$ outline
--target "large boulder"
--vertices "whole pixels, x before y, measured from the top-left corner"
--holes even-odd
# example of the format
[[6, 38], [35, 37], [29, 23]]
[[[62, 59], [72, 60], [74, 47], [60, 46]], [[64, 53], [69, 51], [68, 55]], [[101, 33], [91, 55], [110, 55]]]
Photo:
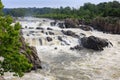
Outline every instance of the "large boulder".
[[110, 43], [111, 45], [113, 44], [106, 39], [102, 39], [94, 36], [88, 36], [90, 37], [85, 37], [81, 38], [81, 42], [83, 46], [84, 47], [89, 49], [98, 50], [105, 50], [103, 48], [109, 45]]

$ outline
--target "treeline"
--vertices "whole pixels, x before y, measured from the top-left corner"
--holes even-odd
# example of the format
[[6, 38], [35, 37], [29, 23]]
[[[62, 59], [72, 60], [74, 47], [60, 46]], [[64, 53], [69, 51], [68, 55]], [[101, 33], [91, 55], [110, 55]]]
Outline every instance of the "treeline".
[[3, 10], [6, 15], [10, 15], [16, 17], [32, 16], [41, 17], [53, 18], [58, 19], [72, 18], [85, 19], [85, 20], [92, 19], [98, 16], [105, 17], [120, 17], [120, 3], [118, 1], [115, 1], [111, 2], [106, 2], [100, 3], [96, 5], [96, 4], [89, 3], [85, 3], [84, 6], [82, 6], [78, 9], [68, 7], [62, 8], [64, 7], [56, 8], [46, 8], [48, 7], [42, 8], [21, 8], [5, 9]]
[[120, 34], [120, 2], [118, 1], [114, 1], [110, 2], [103, 2], [98, 4], [86, 3], [84, 5], [77, 9], [75, 8], [65, 7], [64, 9], [63, 7], [57, 8], [46, 8], [48, 7], [40, 8], [21, 8], [5, 9], [3, 10], [6, 15], [10, 15], [16, 17], [35, 16], [33, 17], [45, 18], [60, 19], [64, 19], [68, 18], [77, 19], [79, 21], [85, 22], [84, 23], [85, 25], [89, 25], [98, 30], [110, 33], [119, 34]]

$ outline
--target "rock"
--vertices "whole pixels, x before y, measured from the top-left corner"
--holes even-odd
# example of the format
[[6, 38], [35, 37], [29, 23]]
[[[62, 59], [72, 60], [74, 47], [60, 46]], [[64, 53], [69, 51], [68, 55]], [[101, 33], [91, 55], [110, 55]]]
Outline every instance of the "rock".
[[80, 37], [85, 37], [86, 35], [87, 34], [81, 33], [80, 32]]
[[29, 29], [34, 29], [34, 27], [29, 27]]
[[0, 80], [6, 80], [1, 76], [0, 76]]
[[98, 50], [105, 50], [103, 48], [109, 45], [109, 44], [113, 44], [106, 39], [102, 39], [94, 36], [88, 36], [90, 37], [85, 37], [81, 38], [81, 42], [83, 46], [84, 47], [89, 49]]
[[116, 17], [112, 18], [114, 17], [110, 17], [102, 18], [104, 17], [100, 17], [93, 19], [90, 24], [91, 24], [91, 25], [93, 28], [98, 30], [101, 31], [108, 33], [116, 34], [120, 34], [120, 19]]
[[49, 35], [54, 35], [54, 33], [49, 31]]
[[46, 22], [46, 20], [43, 20], [43, 22]]
[[47, 30], [53, 30], [53, 29], [48, 27]]
[[57, 50], [57, 47], [53, 48], [56, 50]]
[[42, 39], [39, 38], [40, 45], [44, 45], [42, 43]]
[[47, 31], [46, 34], [47, 35], [48, 35]]
[[56, 22], [51, 22], [50, 24], [51, 26], [55, 26], [57, 22], [55, 21]]
[[46, 38], [48, 42], [52, 41], [52, 38], [48, 37]]
[[[20, 53], [26, 56], [27, 59], [28, 57], [28, 61], [33, 65], [32, 70], [35, 70], [39, 68], [41, 69], [42, 67], [41, 66], [41, 62], [38, 56], [36, 48], [34, 47], [27, 46], [23, 37], [21, 35], [20, 42], [22, 42], [22, 45], [20, 49]], [[27, 49], [30, 49], [31, 51], [31, 53], [26, 53]]]
[[92, 28], [90, 26], [84, 25], [80, 25], [80, 29], [84, 30], [85, 31], [92, 31]]
[[43, 29], [41, 32], [42, 33], [44, 33]]
[[57, 23], [58, 27], [62, 28], [66, 28], [65, 27], [64, 23], [58, 23], [58, 25]]
[[70, 47], [70, 50], [81, 50], [82, 48], [82, 46], [78, 45], [77, 45], [73, 47]]
[[61, 45], [71, 45], [65, 40], [63, 40], [61, 36], [58, 36], [58, 40], [60, 40], [62, 42]]
[[35, 31], [29, 31], [29, 34], [31, 34], [35, 33]]
[[71, 36], [76, 38], [79, 37], [78, 35], [71, 31], [70, 30], [66, 31], [62, 30], [61, 32], [66, 35]]
[[64, 21], [65, 27], [66, 28], [79, 28], [79, 27], [78, 24], [79, 26], [79, 21], [76, 19], [67, 19]]
[[58, 40], [63, 41], [62, 37], [60, 36], [58, 36]]
[[24, 27], [27, 28], [27, 26]]
[[45, 30], [41, 27], [36, 27], [36, 29], [43, 30]]
[[26, 35], [29, 36], [29, 34]]
[[68, 41], [64, 39], [63, 40], [61, 36], [58, 36], [58, 40], [60, 40], [62, 42], [61, 45], [70, 45], [70, 43], [66, 42]]

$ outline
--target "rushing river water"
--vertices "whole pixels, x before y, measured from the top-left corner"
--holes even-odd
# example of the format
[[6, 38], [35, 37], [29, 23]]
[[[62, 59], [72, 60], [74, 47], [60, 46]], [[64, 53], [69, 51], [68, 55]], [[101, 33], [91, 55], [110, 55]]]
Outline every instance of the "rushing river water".
[[[35, 46], [38, 52], [38, 54], [42, 62], [42, 65], [43, 69], [41, 70], [33, 71], [29, 73], [26, 73], [22, 78], [12, 77], [10, 73], [6, 73], [6, 75], [4, 76], [6, 80], [120, 80], [120, 35], [106, 34], [95, 30], [91, 31], [84, 31], [80, 29], [63, 29], [66, 30], [70, 30], [74, 32], [79, 35], [81, 34], [79, 33], [83, 33], [87, 36], [93, 35], [94, 36], [98, 37], [105, 38], [112, 42], [113, 46], [114, 47], [107, 47], [102, 51], [95, 51], [87, 49], [85, 49], [78, 51], [73, 50], [75, 51], [70, 50], [71, 45], [72, 47], [78, 44], [78, 39], [68, 36], [63, 35], [61, 31], [62, 29], [57, 26], [58, 25], [52, 26], [50, 25], [50, 21], [51, 22], [54, 20], [45, 19], [29, 18], [26, 18], [18, 20], [20, 22], [24, 29], [22, 29], [23, 33], [23, 35], [27, 43], [32, 46]], [[58, 36], [60, 36], [64, 39], [66, 43], [62, 42], [58, 40]], [[46, 37], [51, 37], [53, 41], [49, 42], [47, 41]], [[49, 35], [49, 33], [50, 31], [54, 33], [54, 35]], [[48, 27], [54, 29], [52, 30], [47, 30]], [[44, 29], [36, 29], [36, 27], [40, 27]], [[65, 44], [68, 43], [69, 45]]]

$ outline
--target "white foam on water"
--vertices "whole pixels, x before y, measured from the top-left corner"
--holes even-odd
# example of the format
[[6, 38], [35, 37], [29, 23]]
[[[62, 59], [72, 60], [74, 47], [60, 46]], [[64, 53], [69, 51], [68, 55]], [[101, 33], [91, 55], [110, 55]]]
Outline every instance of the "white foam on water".
[[[25, 73], [25, 75], [21, 78], [13, 77], [9, 77], [9, 75], [5, 76], [5, 79], [8, 80], [120, 80], [120, 39], [120, 35], [110, 34], [106, 34], [95, 30], [93, 31], [84, 31], [80, 29], [63, 29], [66, 30], [70, 30], [74, 32], [79, 35], [81, 33], [83, 33], [87, 35], [85, 36], [90, 36], [92, 35], [98, 37], [104, 38], [109, 40], [113, 45], [113, 47], [107, 47], [102, 51], [96, 51], [85, 49], [78, 51], [74, 51], [70, 50], [70, 48], [72, 45], [72, 47], [78, 44], [78, 40], [75, 38], [68, 36], [63, 35], [61, 32], [61, 30], [63, 30], [56, 26], [50, 26], [50, 22], [52, 22], [51, 20], [47, 19], [41, 19], [31, 18], [29, 23], [29, 18], [26, 18], [28, 21], [22, 20], [24, 21], [18, 21], [24, 26], [30, 26], [34, 27], [34, 29], [31, 30], [29, 29], [23, 29], [24, 36], [26, 40], [26, 42], [33, 46], [35, 46], [38, 52], [38, 54], [42, 62], [43, 69], [36, 72], [33, 71], [29, 73]], [[40, 30], [36, 30], [35, 28], [38, 27], [39, 23], [42, 23], [44, 24], [41, 27], [45, 29], [47, 33], [48, 30], [46, 30], [47, 27], [51, 27], [52, 28], [55, 35], [48, 35], [41, 33], [41, 31]], [[59, 36], [61, 36], [66, 42], [70, 44], [70, 45], [64, 45], [66, 44], [61, 45], [61, 41], [60, 41], [56, 38]], [[50, 42], [48, 42], [45, 38], [49, 36], [54, 40]], [[36, 35], [29, 34], [29, 33], [30, 31], [34, 31], [37, 33], [33, 33]], [[39, 40], [40, 38], [42, 42], [42, 45], [40, 45]], [[43, 22], [41, 21], [45, 20], [48, 22]], [[27, 34], [28, 34], [30, 35], [28, 37]]]

